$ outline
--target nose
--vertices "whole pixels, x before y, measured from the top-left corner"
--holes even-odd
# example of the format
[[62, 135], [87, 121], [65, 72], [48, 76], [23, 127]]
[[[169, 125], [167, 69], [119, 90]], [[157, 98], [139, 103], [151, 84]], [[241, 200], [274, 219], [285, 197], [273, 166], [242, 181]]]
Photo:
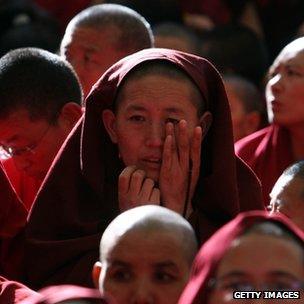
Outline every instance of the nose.
[[134, 285], [133, 293], [131, 301], [132, 304], [152, 304], [156, 303], [156, 301], [153, 293], [153, 289], [150, 283], [145, 279], [141, 279], [140, 281], [139, 279], [135, 287]]
[[163, 144], [165, 137], [165, 127], [160, 123], [154, 123], [149, 126], [146, 131], [146, 145], [150, 147], [161, 147]]
[[269, 80], [268, 84], [271, 89], [273, 93], [279, 93], [283, 88], [284, 81], [283, 77], [284, 78], [282, 74], [278, 73]]

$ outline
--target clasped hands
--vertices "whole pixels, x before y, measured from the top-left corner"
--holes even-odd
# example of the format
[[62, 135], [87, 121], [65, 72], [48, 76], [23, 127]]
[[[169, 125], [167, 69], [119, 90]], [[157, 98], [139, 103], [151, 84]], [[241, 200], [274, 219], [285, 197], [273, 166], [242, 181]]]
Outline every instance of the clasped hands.
[[[191, 202], [199, 176], [200, 166], [200, 160], [202, 137], [202, 130], [200, 126], [194, 128], [192, 136], [190, 136], [186, 120], [181, 120], [178, 124], [166, 123], [165, 138], [163, 146], [162, 159], [158, 182], [148, 177], [145, 171], [135, 166], [129, 166], [125, 168], [119, 176], [118, 189], [118, 194], [120, 210], [123, 211], [137, 206], [149, 204], [160, 204], [182, 215], [187, 216], [192, 212], [192, 207]], [[184, 209], [187, 205], [187, 210]]]

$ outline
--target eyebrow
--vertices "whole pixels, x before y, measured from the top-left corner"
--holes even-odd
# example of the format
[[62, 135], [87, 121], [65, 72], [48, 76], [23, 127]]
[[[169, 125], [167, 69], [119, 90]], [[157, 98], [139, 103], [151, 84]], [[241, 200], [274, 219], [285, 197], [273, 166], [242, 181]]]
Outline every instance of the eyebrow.
[[175, 263], [171, 261], [163, 261], [165, 262], [161, 262], [153, 264], [153, 266], [160, 268], [171, 267], [178, 269]]
[[116, 267], [130, 267], [131, 265], [132, 264], [119, 260], [114, 260], [112, 261], [108, 261], [111, 263], [109, 263], [111, 267], [115, 266]]
[[[130, 104], [126, 109], [126, 111], [142, 111], [146, 112], [148, 110], [143, 106], [134, 104]], [[184, 112], [183, 110], [175, 107], [167, 107], [169, 108], [164, 108], [164, 111], [170, 113], [183, 114]]]
[[288, 272], [282, 270], [278, 270], [276, 271], [272, 271], [267, 275], [272, 276], [277, 276], [293, 279], [299, 279], [296, 276]]

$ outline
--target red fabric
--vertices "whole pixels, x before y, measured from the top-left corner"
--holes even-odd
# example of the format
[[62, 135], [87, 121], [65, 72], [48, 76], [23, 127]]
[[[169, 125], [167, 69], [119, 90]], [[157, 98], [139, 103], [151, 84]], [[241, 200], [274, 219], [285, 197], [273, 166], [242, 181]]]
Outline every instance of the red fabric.
[[179, 304], [199, 304], [208, 302], [208, 288], [207, 286], [209, 281], [215, 274], [218, 265], [225, 254], [230, 247], [233, 240], [242, 234], [249, 227], [256, 223], [266, 221], [270, 221], [281, 224], [297, 237], [298, 237], [304, 246], [304, 233], [289, 220], [285, 217], [279, 214], [271, 215], [266, 212], [260, 211], [253, 211], [245, 213], [239, 215], [233, 220], [219, 230], [203, 245], [196, 257], [194, 262], [191, 277], [178, 303]]
[[10, 281], [4, 278], [5, 277], [0, 277], [0, 304], [18, 304], [23, 300], [28, 298], [29, 297], [37, 294], [36, 292], [23, 285], [20, 283], [14, 281]]
[[114, 303], [108, 299], [106, 299], [102, 296], [98, 290], [94, 289], [90, 289], [77, 286], [69, 285], [62, 285], [60, 286], [53, 286], [45, 288], [41, 290], [36, 294], [22, 302], [19, 304], [54, 304], [65, 301], [72, 300], [88, 300], [84, 303], [104, 304], [109, 303]]
[[16, 235], [25, 224], [26, 220], [27, 214], [26, 208], [24, 206], [19, 200], [10, 183], [3, 169], [1, 162], [0, 163], [0, 186], [1, 200], [0, 198], [1, 203], [0, 222], [0, 239], [6, 239]]
[[123, 79], [131, 69], [142, 63], [153, 60], [166, 60], [178, 66], [190, 75], [201, 91], [213, 114], [213, 123], [202, 145], [202, 168], [193, 203], [193, 213], [190, 220], [200, 240], [204, 241], [219, 227], [243, 210], [262, 209], [262, 203], [259, 183], [252, 171], [239, 159], [234, 154], [232, 128], [229, 106], [222, 81], [218, 73], [210, 63], [199, 57], [171, 50], [159, 49], [148, 49], [127, 57], [111, 67], [93, 88], [86, 101], [86, 110], [84, 120], [79, 122], [64, 145], [38, 196], [30, 214], [26, 234], [27, 255], [24, 263], [27, 268], [29, 282], [36, 287], [49, 284], [68, 283], [92, 285], [89, 273], [93, 264], [98, 258], [98, 245], [103, 231], [107, 225], [119, 212], [117, 197], [117, 187], [118, 175], [124, 167], [119, 158], [117, 148], [111, 141], [101, 120], [101, 112], [112, 106], [118, 89]]
[[21, 233], [26, 222], [27, 216], [27, 211], [24, 205], [19, 200], [16, 194], [11, 186], [0, 162], [0, 190], [1, 196], [0, 203], [1, 201], [0, 224], [0, 272], [3, 276], [8, 274], [14, 278], [20, 276], [21, 269], [18, 268], [23, 255], [23, 243]]
[[295, 161], [292, 156], [290, 139], [287, 130], [277, 126], [272, 125], [252, 134], [239, 141], [235, 144], [235, 148], [236, 154], [244, 160], [252, 169], [257, 175], [261, 181], [262, 186], [263, 200], [266, 207], [269, 203], [269, 194], [276, 181], [286, 168]]
[[42, 182], [27, 175], [23, 172], [18, 170], [17, 169], [12, 158], [3, 161], [3, 166], [10, 181], [20, 199], [29, 211], [31, 207]]

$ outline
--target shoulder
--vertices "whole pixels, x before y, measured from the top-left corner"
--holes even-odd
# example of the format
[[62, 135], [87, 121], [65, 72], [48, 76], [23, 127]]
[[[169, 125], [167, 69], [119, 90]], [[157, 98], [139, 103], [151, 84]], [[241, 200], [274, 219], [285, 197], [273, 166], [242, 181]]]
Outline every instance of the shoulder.
[[240, 140], [235, 143], [235, 153], [243, 159], [245, 160], [249, 157], [253, 155], [255, 151], [263, 140], [268, 136], [272, 129], [272, 126], [269, 126], [256, 132]]

